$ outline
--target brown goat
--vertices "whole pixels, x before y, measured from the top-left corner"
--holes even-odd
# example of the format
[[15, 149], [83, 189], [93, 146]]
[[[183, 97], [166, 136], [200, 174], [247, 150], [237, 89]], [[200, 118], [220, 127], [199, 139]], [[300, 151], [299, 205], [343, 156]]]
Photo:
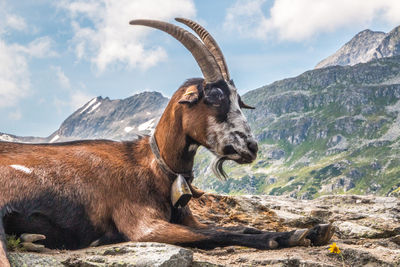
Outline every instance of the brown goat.
[[327, 243], [333, 234], [333, 228], [329, 225], [318, 225], [313, 228], [280, 233], [266, 232], [244, 227], [222, 228], [205, 226], [195, 219], [188, 206], [174, 206], [171, 202], [171, 186], [178, 175], [183, 175], [196, 198], [202, 195], [191, 186], [194, 157], [198, 147], [202, 145], [215, 154], [217, 159], [213, 164], [217, 176], [224, 175], [221, 164], [225, 160], [233, 160], [239, 163], [251, 163], [256, 157], [258, 148], [241, 108], [251, 108], [242, 102], [230, 78], [223, 55], [215, 41], [204, 28], [190, 20], [177, 19], [193, 29], [203, 41], [181, 28], [165, 22], [146, 20], [131, 21], [131, 25], [145, 25], [165, 31], [180, 41], [191, 52], [201, 68], [205, 79], [192, 79], [183, 84], [173, 95], [158, 124], [152, 137], [145, 137], [133, 142], [116, 142], [104, 140], [79, 141], [54, 144], [25, 144], [5, 142], [0, 142], [0, 266], [9, 266], [5, 246], [5, 234], [37, 233], [45, 235], [47, 239], [40, 241], [48, 248], [78, 249], [88, 246], [94, 242], [98, 245], [124, 241], [145, 241], [160, 242], [192, 247], [209, 248], [220, 246], [238, 245], [264, 249], [312, 244], [318, 245]]

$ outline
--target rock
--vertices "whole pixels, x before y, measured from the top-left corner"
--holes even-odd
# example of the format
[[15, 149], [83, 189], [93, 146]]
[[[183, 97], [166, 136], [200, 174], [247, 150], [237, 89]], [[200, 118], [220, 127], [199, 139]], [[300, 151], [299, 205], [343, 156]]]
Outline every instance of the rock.
[[380, 234], [381, 232], [372, 228], [360, 225], [356, 223], [346, 221], [344, 222], [335, 222], [334, 224], [337, 228], [337, 234], [340, 236], [345, 236], [349, 238], [357, 238], [362, 237], [369, 238], [374, 237]]
[[400, 245], [400, 235], [398, 235], [396, 236], [392, 238], [391, 237], [391, 241], [397, 244], [398, 245]]
[[[399, 254], [396, 255], [397, 251], [393, 252], [384, 250], [380, 248], [371, 249], [363, 248], [353, 248], [346, 246], [342, 249], [342, 253], [345, 263], [353, 267], [376, 266], [387, 267], [398, 266], [400, 262]], [[383, 257], [386, 260], [382, 260]]]
[[335, 180], [334, 180], [332, 184], [323, 185], [320, 191], [322, 192], [326, 192], [330, 193], [337, 189], [343, 189], [344, 192], [346, 192], [355, 187], [355, 185], [353, 181], [353, 179], [343, 176], [345, 177], [339, 177]]
[[13, 253], [9, 253], [8, 258], [10, 262], [12, 267], [38, 266], [48, 267], [52, 266], [53, 267], [66, 267], [64, 266], [66, 265], [62, 264], [62, 259], [58, 258], [57, 256], [51, 255], [40, 254], [26, 253], [19, 253], [11, 252]]
[[122, 243], [113, 245], [74, 251], [66, 251], [61, 253], [55, 254], [12, 253], [10, 253], [9, 258], [12, 265], [16, 267], [23, 266], [110, 266], [148, 266], [177, 267], [184, 267], [191, 266], [193, 259], [193, 252], [187, 249], [167, 244], [151, 243]]
[[270, 151], [269, 150], [268, 156], [267, 154], [268, 158], [269, 159], [278, 160], [284, 157], [285, 155], [285, 151], [281, 149], [274, 149]]
[[273, 184], [277, 182], [277, 179], [273, 177], [267, 179], [267, 184]]

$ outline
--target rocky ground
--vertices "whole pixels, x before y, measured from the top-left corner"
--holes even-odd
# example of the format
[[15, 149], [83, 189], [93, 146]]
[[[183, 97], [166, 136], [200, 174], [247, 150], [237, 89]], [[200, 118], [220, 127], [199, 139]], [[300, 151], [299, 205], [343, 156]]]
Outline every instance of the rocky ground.
[[228, 196], [206, 195], [201, 198], [190, 203], [195, 214], [205, 223], [215, 223], [219, 225], [246, 225], [272, 231], [282, 231], [300, 228], [306, 228], [318, 223], [331, 223], [338, 228], [331, 242], [336, 242], [341, 250], [341, 254], [333, 254], [328, 251], [329, 246], [313, 247], [299, 247], [267, 251], [263, 251], [241, 247], [233, 247], [219, 248], [208, 251], [196, 249], [187, 249], [174, 246], [154, 243], [126, 243], [77, 251], [52, 251], [45, 253], [11, 252], [10, 257], [13, 266], [267, 266], [400, 266], [400, 199], [392, 197], [358, 196], [326, 196], [313, 200], [300, 200], [276, 196]]

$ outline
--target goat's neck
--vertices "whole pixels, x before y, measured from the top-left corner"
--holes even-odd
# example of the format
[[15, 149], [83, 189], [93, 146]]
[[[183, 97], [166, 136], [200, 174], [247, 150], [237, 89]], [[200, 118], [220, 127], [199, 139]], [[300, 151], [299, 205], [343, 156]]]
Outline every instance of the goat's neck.
[[168, 114], [168, 112], [164, 113], [157, 126], [154, 135], [158, 146], [160, 151], [161, 156], [170, 169], [177, 173], [187, 173], [192, 171], [194, 159], [197, 149], [197, 144], [189, 137], [184, 133], [182, 129], [181, 122], [174, 117], [174, 121]]

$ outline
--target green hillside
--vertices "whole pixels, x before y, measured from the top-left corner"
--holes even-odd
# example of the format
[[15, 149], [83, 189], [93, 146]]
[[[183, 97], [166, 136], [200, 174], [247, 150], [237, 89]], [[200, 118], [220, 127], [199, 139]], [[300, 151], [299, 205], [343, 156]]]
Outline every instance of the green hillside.
[[196, 176], [195, 183], [203, 189], [220, 193], [239, 194], [256, 194], [289, 195], [297, 198], [310, 199], [321, 195], [335, 193], [392, 195], [399, 192], [400, 182], [400, 57], [390, 57], [352, 66], [337, 66], [309, 71], [294, 78], [282, 80], [247, 93], [242, 97], [247, 103], [256, 107], [255, 111], [246, 111], [246, 115], [260, 146], [258, 158], [253, 164], [240, 166], [234, 163], [226, 163], [225, 168], [230, 178], [225, 181], [217, 180], [209, 169], [211, 157], [205, 150], [200, 151], [196, 159]]

